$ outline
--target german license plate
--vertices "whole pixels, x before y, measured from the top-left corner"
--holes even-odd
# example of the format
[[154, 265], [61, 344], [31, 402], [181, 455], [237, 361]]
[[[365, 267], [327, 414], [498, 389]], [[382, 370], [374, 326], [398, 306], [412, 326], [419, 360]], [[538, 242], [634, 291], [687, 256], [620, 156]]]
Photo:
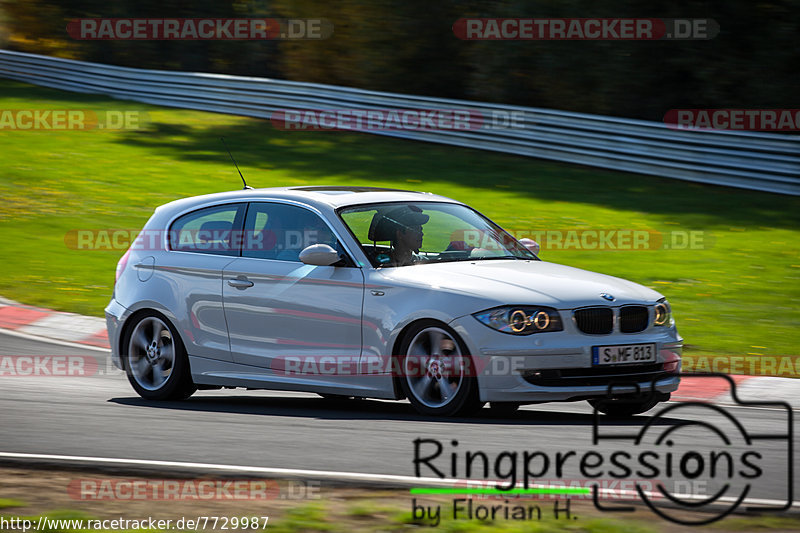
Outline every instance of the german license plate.
[[592, 347], [593, 365], [597, 366], [622, 364], [651, 363], [656, 361], [656, 345], [650, 344], [615, 345], [611, 346], [596, 346]]

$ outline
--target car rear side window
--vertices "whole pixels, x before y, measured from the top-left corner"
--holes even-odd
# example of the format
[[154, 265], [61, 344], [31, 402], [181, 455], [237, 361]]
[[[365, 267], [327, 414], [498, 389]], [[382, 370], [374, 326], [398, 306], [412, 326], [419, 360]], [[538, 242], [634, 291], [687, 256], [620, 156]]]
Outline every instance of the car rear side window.
[[241, 224], [245, 209], [245, 204], [225, 204], [205, 208], [185, 214], [174, 221], [169, 232], [169, 249], [177, 251], [183, 251], [219, 255], [238, 256], [241, 239]]
[[323, 219], [310, 210], [297, 206], [287, 204], [263, 202], [252, 202], [247, 211], [243, 243], [242, 256], [246, 257], [299, 262], [299, 254], [306, 247], [315, 244], [327, 244], [342, 253], [343, 249], [333, 233]]

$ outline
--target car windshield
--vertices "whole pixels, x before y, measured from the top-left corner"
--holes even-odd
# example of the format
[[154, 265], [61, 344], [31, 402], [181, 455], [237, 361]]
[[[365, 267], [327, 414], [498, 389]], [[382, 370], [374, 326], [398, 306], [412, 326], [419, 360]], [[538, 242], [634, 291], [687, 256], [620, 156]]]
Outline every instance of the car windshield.
[[504, 230], [472, 209], [461, 204], [429, 202], [393, 202], [387, 203], [359, 205], [340, 209], [339, 214], [359, 243], [374, 267], [391, 267], [430, 263], [508, 259], [537, 260], [536, 256]]

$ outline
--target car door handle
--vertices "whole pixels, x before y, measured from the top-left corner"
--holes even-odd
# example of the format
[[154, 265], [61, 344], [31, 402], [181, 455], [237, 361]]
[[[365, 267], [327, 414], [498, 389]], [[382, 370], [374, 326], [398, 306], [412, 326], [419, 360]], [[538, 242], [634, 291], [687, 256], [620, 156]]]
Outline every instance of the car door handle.
[[254, 284], [253, 282], [245, 279], [228, 279], [228, 285], [235, 288], [239, 289], [243, 289], [248, 288], [253, 286]]

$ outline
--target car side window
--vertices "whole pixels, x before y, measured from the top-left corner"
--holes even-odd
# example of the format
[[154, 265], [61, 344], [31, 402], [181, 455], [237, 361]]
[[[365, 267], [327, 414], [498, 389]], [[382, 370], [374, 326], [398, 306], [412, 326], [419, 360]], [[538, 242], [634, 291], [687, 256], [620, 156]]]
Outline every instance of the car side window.
[[245, 257], [300, 262], [299, 254], [305, 247], [315, 244], [327, 244], [341, 253], [343, 249], [328, 225], [318, 215], [307, 209], [297, 206], [286, 204], [263, 202], [252, 202], [247, 211], [243, 243], [242, 256]]
[[241, 228], [241, 220], [244, 214], [244, 204], [227, 204], [204, 208], [183, 215], [174, 221], [168, 234], [170, 250], [220, 255], [239, 256], [239, 240], [236, 236]]

